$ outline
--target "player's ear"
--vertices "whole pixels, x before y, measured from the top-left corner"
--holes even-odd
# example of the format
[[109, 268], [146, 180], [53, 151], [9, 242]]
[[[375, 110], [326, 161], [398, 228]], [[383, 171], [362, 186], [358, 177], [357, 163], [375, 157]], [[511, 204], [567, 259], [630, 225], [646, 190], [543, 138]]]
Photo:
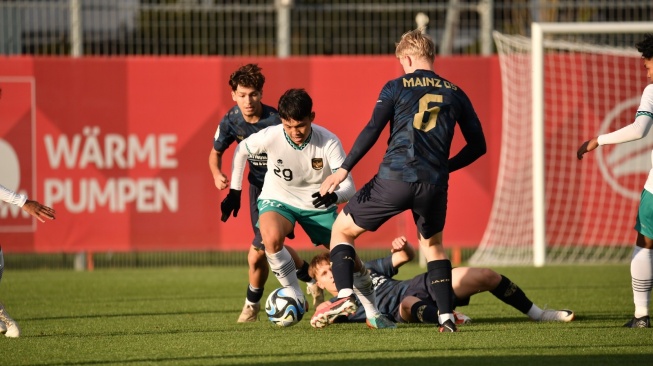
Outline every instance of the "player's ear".
[[314, 121], [315, 117], [315, 113], [313, 110], [310, 115], [309, 120], [312, 123]]
[[231, 92], [232, 100], [235, 101], [236, 101], [236, 95], [235, 91], [233, 91]]

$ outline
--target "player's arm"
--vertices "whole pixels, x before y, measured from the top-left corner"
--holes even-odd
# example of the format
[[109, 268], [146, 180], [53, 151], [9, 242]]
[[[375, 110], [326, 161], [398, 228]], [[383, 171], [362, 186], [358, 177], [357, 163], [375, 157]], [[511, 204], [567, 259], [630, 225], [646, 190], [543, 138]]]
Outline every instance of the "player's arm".
[[[316, 192], [311, 196], [314, 198], [313, 205], [317, 208], [322, 207], [320, 206], [328, 207], [333, 204], [340, 204], [349, 201], [355, 193], [355, 187], [353, 179], [348, 173], [345, 177], [339, 184], [333, 192], [322, 195], [320, 192]], [[328, 165], [330, 167], [339, 167], [342, 163], [345, 157], [344, 149], [341, 143], [338, 139], [334, 139], [326, 151], [327, 155]], [[334, 173], [338, 171], [338, 169], [334, 169]]]
[[456, 155], [449, 159], [448, 165], [449, 167], [449, 172], [453, 172], [469, 165], [486, 153], [487, 149], [486, 142], [480, 121], [475, 112], [471, 102], [461, 89], [460, 94], [462, 106], [462, 116], [458, 123], [462, 134], [466, 142], [466, 144]]
[[397, 269], [407, 263], [411, 261], [415, 258], [415, 251], [414, 247], [410, 244], [404, 236], [401, 236], [394, 239], [392, 243], [391, 254], [392, 252], [392, 263], [393, 267]]
[[6, 202], [21, 207], [25, 211], [40, 221], [44, 223], [46, 218], [51, 220], [55, 219], [55, 210], [36, 201], [28, 199], [26, 195], [21, 195], [1, 185], [0, 186], [0, 199]]
[[653, 123], [653, 114], [650, 112], [638, 112], [633, 123], [611, 133], [601, 135], [597, 137], [584, 142], [579, 148], [577, 152], [577, 158], [581, 160], [584, 154], [593, 150], [602, 145], [616, 144], [633, 141], [640, 139], [647, 135]]
[[222, 161], [223, 151], [218, 151], [212, 148], [209, 157], [209, 165], [214, 181], [216, 187], [220, 190], [222, 190], [228, 187], [230, 182], [228, 178], [222, 171]]
[[229, 180], [222, 170], [222, 156], [225, 150], [235, 141], [229, 132], [229, 121], [226, 116], [221, 121], [214, 136], [213, 148], [211, 150], [209, 157], [209, 165], [214, 181], [215, 186], [221, 191], [229, 186]]
[[590, 140], [584, 142], [577, 151], [577, 158], [581, 160], [584, 154], [597, 148], [602, 145], [615, 144], [637, 140], [647, 135], [653, 123], [653, 85], [649, 84], [644, 90], [640, 102], [635, 118], [633, 123], [618, 130], [607, 134], [604, 134]]
[[322, 184], [319, 193], [322, 195], [335, 191], [340, 183], [344, 181], [353, 168], [373, 146], [388, 123], [394, 115], [394, 103], [391, 98], [387, 97], [390, 93], [389, 88], [389, 84], [386, 84], [379, 97], [373, 111], [372, 116], [368, 123], [364, 128], [355, 141], [353, 146], [340, 168], [326, 179]]

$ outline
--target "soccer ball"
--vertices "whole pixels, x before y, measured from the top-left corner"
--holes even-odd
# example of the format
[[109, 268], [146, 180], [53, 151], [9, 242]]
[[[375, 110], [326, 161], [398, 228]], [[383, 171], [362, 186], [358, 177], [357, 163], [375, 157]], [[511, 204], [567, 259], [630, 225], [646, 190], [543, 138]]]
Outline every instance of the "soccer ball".
[[265, 304], [265, 310], [270, 321], [275, 324], [282, 327], [288, 327], [297, 323], [302, 319], [305, 312], [305, 299], [297, 299], [291, 289], [281, 287], [276, 289], [269, 294]]

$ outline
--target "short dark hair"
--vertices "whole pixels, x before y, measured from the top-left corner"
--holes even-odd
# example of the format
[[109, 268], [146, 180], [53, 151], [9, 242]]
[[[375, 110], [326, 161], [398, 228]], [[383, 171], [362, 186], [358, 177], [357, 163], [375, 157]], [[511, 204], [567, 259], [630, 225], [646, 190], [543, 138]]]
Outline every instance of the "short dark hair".
[[309, 94], [303, 89], [289, 89], [281, 96], [278, 105], [278, 111], [280, 119], [300, 121], [311, 115], [313, 102]]
[[229, 84], [233, 92], [236, 91], [239, 84], [243, 87], [252, 88], [260, 92], [262, 91], [265, 82], [265, 78], [261, 71], [262, 69], [256, 64], [249, 64], [242, 66], [232, 73], [229, 80]]
[[649, 33], [644, 35], [644, 39], [642, 40], [638, 43], [636, 45], [637, 50], [642, 54], [642, 58], [649, 60], [653, 58], [653, 34]]

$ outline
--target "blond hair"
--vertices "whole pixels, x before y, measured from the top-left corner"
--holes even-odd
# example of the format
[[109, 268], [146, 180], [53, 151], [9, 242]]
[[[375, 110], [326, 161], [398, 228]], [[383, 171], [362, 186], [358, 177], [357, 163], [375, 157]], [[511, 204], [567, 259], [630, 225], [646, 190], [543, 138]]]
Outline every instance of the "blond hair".
[[435, 45], [432, 39], [420, 29], [414, 29], [403, 34], [399, 42], [396, 43], [396, 51], [395, 53], [397, 58], [408, 55], [418, 58], [426, 58], [431, 63], [433, 63], [435, 56]]

